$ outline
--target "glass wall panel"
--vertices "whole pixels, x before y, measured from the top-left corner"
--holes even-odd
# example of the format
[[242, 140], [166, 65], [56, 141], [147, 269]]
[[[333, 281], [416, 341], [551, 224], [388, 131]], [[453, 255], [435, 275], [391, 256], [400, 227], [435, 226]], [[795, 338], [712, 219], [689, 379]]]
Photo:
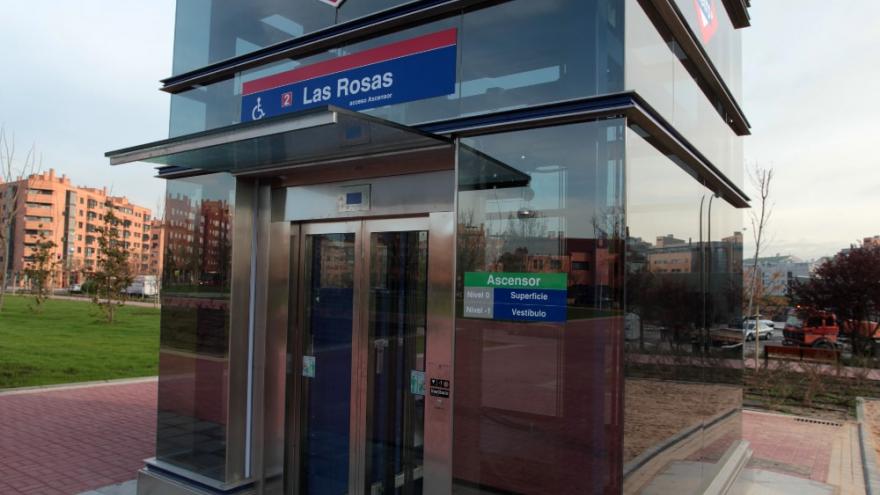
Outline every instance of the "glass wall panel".
[[742, 188], [742, 160], [736, 161], [737, 143], [742, 141], [725, 122], [713, 107], [697, 84], [681, 63], [676, 59], [674, 78], [674, 113], [672, 121], [673, 126], [713, 164], [726, 176]]
[[616, 92], [623, 89], [623, 0], [600, 0], [589, 2], [574, 0], [514, 0], [339, 48], [307, 58], [279, 62], [241, 73], [235, 79], [190, 90], [172, 97], [171, 135], [175, 136], [234, 124], [240, 121], [241, 83], [317, 62], [457, 27], [459, 58], [455, 92], [449, 95], [368, 110], [367, 113], [408, 125], [473, 114]]
[[464, 16], [460, 41], [462, 45], [461, 70], [461, 114], [530, 106], [534, 104], [613, 92], [622, 88], [623, 64], [622, 52], [623, 16], [622, 6], [617, 0], [599, 0], [588, 2], [573, 0], [546, 0], [541, 2], [518, 1], [476, 11]]
[[413, 0], [354, 0], [344, 2], [338, 10], [337, 22], [343, 22], [362, 17], [366, 15], [378, 12], [400, 5], [408, 3], [414, 3]]
[[626, 87], [637, 91], [653, 108], [670, 121], [674, 113], [674, 78], [676, 61], [667, 42], [662, 37], [643, 10], [638, 0], [628, 0], [626, 7], [626, 44], [625, 69]]
[[734, 27], [722, 0], [675, 0], [687, 22], [737, 101], [742, 101], [741, 31]]
[[[740, 331], [742, 320], [742, 310], [743, 212], [716, 196], [707, 209], [707, 237], [709, 241], [706, 251], [706, 302], [705, 317], [708, 330], [708, 341], [704, 347], [704, 381], [716, 389], [715, 396], [719, 402], [722, 400], [741, 404], [743, 380], [742, 372], [741, 347], [724, 348], [730, 345], [714, 337]], [[702, 454], [702, 462], [714, 466], [733, 445], [742, 438], [742, 425], [739, 413], [732, 413], [720, 409], [715, 415], [704, 419], [704, 434]]]
[[[731, 330], [741, 307], [741, 213], [703, 187], [693, 174], [659, 152], [632, 130], [626, 130], [626, 317], [624, 459], [624, 493], [696, 493], [702, 483], [715, 476], [718, 460], [741, 436], [742, 377], [740, 348], [735, 345], [741, 330]], [[729, 350], [723, 344], [734, 344]]]
[[337, 13], [335, 8], [317, 0], [255, 0], [244, 2], [235, 2], [224, 0], [178, 0], [176, 13], [173, 74], [179, 74], [193, 70], [215, 62], [241, 55], [333, 25], [336, 20]]
[[235, 179], [229, 174], [214, 174], [167, 181], [164, 225], [165, 245], [162, 298], [158, 398], [157, 459], [220, 481], [225, 478], [227, 405], [228, 396], [229, 314], [231, 267], [231, 243]]
[[622, 378], [621, 348], [624, 323], [622, 283], [623, 253], [623, 119], [619, 119], [462, 139], [459, 157], [458, 240], [453, 468], [454, 493], [588, 494], [615, 493], [621, 490]]
[[223, 0], [178, 0], [176, 13], [173, 74], [180, 74], [282, 42], [295, 39], [333, 25], [352, 20], [408, 3], [414, 0], [357, 0], [344, 2], [337, 8], [317, 0], [252, 0], [245, 2], [234, 2]]
[[[626, 19], [626, 87], [637, 92], [641, 96], [715, 166], [737, 185], [742, 186], [742, 159], [741, 140], [725, 122], [685, 67], [654, 26], [637, 0], [627, 0]], [[674, 44], [672, 49], [681, 50]]]

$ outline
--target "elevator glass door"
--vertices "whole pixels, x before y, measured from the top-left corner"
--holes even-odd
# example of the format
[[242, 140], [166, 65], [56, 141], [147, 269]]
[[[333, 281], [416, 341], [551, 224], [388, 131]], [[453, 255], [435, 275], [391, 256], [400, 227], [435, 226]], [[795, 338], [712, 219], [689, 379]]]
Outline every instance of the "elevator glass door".
[[388, 494], [421, 494], [424, 450], [425, 368], [428, 241], [428, 230], [388, 231], [392, 226], [385, 221], [368, 222], [366, 230], [369, 237], [368, 339], [367, 397], [366, 406], [366, 493], [371, 495]]
[[292, 485], [292, 493], [322, 495], [364, 494], [373, 495], [414, 495], [422, 493], [424, 446], [428, 270], [428, 217], [418, 217], [303, 225], [301, 244], [299, 317], [302, 366], [298, 405], [297, 481]]
[[302, 319], [303, 336], [302, 347], [302, 379], [300, 407], [300, 437], [299, 494], [332, 495], [348, 493], [350, 472], [349, 456], [352, 448], [351, 406], [357, 394], [352, 390], [353, 376], [353, 344], [355, 324], [354, 304], [355, 300], [357, 234], [350, 224], [305, 235], [302, 290], [305, 295]]

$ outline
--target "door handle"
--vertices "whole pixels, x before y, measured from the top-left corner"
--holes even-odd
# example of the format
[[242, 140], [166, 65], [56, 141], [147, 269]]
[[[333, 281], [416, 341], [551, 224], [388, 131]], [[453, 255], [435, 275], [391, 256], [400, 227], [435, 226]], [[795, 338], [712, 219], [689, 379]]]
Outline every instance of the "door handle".
[[376, 375], [381, 375], [384, 365], [384, 356], [385, 350], [388, 346], [388, 339], [376, 339], [374, 342], [374, 349], [375, 353], [374, 358], [374, 367]]

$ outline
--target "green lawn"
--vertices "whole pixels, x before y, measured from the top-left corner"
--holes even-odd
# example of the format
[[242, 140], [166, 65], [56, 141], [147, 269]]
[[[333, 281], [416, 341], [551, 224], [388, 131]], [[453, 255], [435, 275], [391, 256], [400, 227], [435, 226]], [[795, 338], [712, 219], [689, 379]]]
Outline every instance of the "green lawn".
[[95, 306], [89, 302], [50, 300], [45, 303], [41, 313], [34, 313], [29, 308], [33, 303], [31, 298], [7, 295], [0, 317], [0, 389], [6, 388], [156, 375], [157, 370], [159, 339], [159, 309], [153, 308], [127, 306], [120, 308], [114, 324], [107, 324]]

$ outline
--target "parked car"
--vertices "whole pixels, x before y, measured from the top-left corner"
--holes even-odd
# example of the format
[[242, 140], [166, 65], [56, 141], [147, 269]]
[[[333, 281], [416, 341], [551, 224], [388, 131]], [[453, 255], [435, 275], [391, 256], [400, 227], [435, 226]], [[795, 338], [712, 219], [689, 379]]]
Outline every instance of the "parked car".
[[71, 294], [79, 294], [83, 292], [83, 289], [81, 284], [73, 284], [69, 286], [68, 292]]
[[765, 319], [746, 319], [743, 323], [743, 329], [744, 339], [747, 341], [754, 341], [757, 333], [757, 337], [762, 340], [766, 340], [771, 337], [774, 329], [773, 321]]
[[775, 329], [780, 331], [780, 335], [784, 329], [786, 325], [787, 319], [787, 312], [782, 312], [772, 317], [772, 322]]

